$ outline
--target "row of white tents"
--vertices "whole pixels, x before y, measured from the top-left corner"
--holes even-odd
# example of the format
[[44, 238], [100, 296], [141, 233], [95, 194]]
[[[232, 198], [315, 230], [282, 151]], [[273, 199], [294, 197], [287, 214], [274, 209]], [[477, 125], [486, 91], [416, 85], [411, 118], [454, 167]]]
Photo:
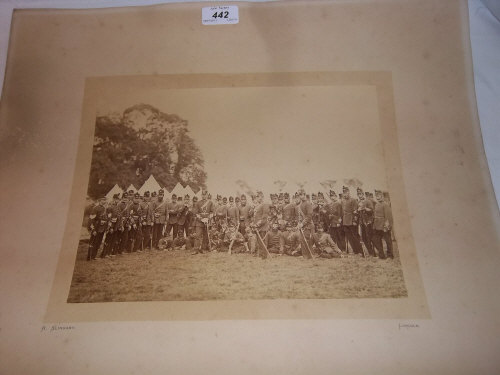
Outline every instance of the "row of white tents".
[[[114, 194], [121, 194], [125, 191], [133, 191], [143, 195], [145, 191], [156, 192], [163, 188], [166, 196], [170, 197], [173, 194], [184, 197], [185, 195], [194, 196], [201, 198], [201, 189], [196, 194], [189, 185], [184, 186], [178, 182], [170, 192], [166, 187], [162, 188], [152, 174], [138, 190], [134, 185], [130, 184], [126, 190], [122, 189], [117, 183], [106, 195], [107, 200], [112, 200]], [[275, 184], [273, 187], [263, 191], [266, 201], [269, 197], [269, 193], [288, 193], [292, 196], [297, 190], [304, 189], [309, 194], [316, 194], [321, 191], [328, 201], [329, 190], [333, 188], [337, 193], [341, 193], [342, 184], [328, 184], [316, 182], [305, 182], [300, 184], [292, 182], [287, 182], [283, 181], [279, 184]], [[226, 184], [223, 186], [219, 186], [219, 189], [215, 188], [216, 193], [231, 196], [238, 196], [242, 194], [248, 194], [247, 188], [235, 184]], [[351, 194], [356, 195], [355, 188], [351, 186]], [[369, 189], [367, 191], [373, 191]]]
[[178, 182], [174, 188], [170, 191], [165, 187], [161, 187], [152, 174], [138, 190], [132, 183], [125, 189], [123, 189], [116, 183], [106, 195], [106, 199], [110, 202], [115, 194], [121, 194], [125, 191], [131, 191], [137, 192], [142, 196], [146, 191], [153, 192], [157, 192], [162, 189], [163, 189], [166, 196], [171, 196], [169, 195], [175, 194], [183, 197], [188, 194], [191, 197], [195, 196], [201, 197], [201, 190], [196, 194], [189, 185], [184, 186]]

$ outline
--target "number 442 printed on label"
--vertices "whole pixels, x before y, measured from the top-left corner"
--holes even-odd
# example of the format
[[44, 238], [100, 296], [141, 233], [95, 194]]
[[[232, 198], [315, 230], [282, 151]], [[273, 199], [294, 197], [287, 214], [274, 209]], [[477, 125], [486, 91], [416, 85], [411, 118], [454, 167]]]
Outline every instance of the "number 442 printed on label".
[[233, 24], [237, 24], [239, 21], [238, 6], [216, 6], [212, 7], [202, 7], [202, 25], [212, 25]]

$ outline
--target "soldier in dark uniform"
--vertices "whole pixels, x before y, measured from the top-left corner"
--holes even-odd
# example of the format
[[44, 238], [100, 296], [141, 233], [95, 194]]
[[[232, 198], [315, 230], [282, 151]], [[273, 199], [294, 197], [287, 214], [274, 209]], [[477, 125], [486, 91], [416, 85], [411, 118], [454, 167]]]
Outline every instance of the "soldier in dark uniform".
[[337, 199], [336, 193], [331, 189], [329, 194], [331, 202], [327, 206], [327, 213], [329, 220], [329, 233], [333, 240], [342, 251], [346, 251], [345, 245], [345, 241], [344, 232], [342, 226], [342, 216], [343, 218], [342, 209], [342, 204]]
[[285, 231], [282, 232], [284, 241], [284, 250], [285, 254], [293, 256], [300, 255], [300, 235], [296, 227], [296, 223], [294, 227], [290, 221], [286, 223]]
[[118, 225], [118, 230], [116, 248], [116, 254], [123, 254], [127, 249], [129, 230], [128, 225], [128, 218], [129, 213], [128, 209], [129, 205], [128, 194], [129, 193], [125, 192], [122, 194], [122, 198], [118, 206], [118, 217], [117, 221]]
[[386, 242], [387, 252], [387, 257], [392, 259], [394, 257], [392, 245], [392, 236], [391, 231], [393, 224], [393, 220], [391, 207], [384, 201], [384, 197], [382, 192], [378, 190], [375, 190], [375, 194], [377, 201], [374, 208], [374, 222], [373, 226], [374, 230], [373, 239], [373, 243], [378, 251], [379, 258], [383, 259], [386, 257], [383, 248], [382, 239]]
[[129, 253], [137, 250], [136, 244], [138, 237], [138, 232], [140, 227], [140, 223], [142, 212], [140, 201], [140, 194], [135, 192], [133, 203], [129, 207], [129, 218], [130, 228], [129, 233], [128, 246], [127, 250]]
[[[285, 239], [283, 233], [279, 230], [279, 226], [278, 222], [273, 222], [271, 225], [271, 228], [267, 233], [265, 237], [264, 242], [269, 252], [282, 254], [284, 253]], [[270, 209], [275, 210], [275, 208], [273, 207]]]
[[227, 225], [228, 216], [227, 197], [223, 197], [220, 202], [219, 206], [215, 207], [215, 213], [214, 218], [213, 225], [218, 232], [222, 232], [223, 228], [225, 228]]
[[163, 235], [164, 227], [167, 221], [168, 214], [167, 203], [164, 199], [164, 191], [160, 190], [155, 203], [154, 201], [152, 206], [153, 218], [153, 239], [152, 237], [153, 244], [153, 248], [158, 249], [159, 242]]
[[237, 228], [239, 224], [240, 220], [239, 219], [239, 211], [238, 207], [235, 206], [234, 199], [231, 195], [229, 198], [229, 206], [227, 212], [228, 225]]
[[195, 216], [195, 251], [193, 255], [200, 253], [203, 253], [203, 248], [207, 249], [211, 246], [208, 242], [209, 240], [208, 236], [209, 222], [213, 216], [214, 212], [214, 203], [208, 199], [208, 193], [204, 190], [202, 193], [202, 199], [195, 204], [193, 208], [193, 213]]
[[278, 214], [282, 214], [282, 213], [284, 206], [284, 194], [282, 193], [281, 192], [278, 196], [278, 202], [277, 204]]
[[197, 196], [193, 196], [191, 204], [189, 206], [189, 213], [186, 218], [188, 228], [189, 228], [186, 234], [186, 250], [191, 250], [193, 249], [195, 245], [196, 235], [196, 218], [194, 213], [194, 209], [197, 204], [198, 200]]
[[178, 228], [176, 241], [174, 243], [174, 247], [182, 246], [182, 243], [186, 243], [186, 239], [187, 239], [189, 235], [189, 231], [190, 207], [190, 196], [186, 194], [183, 201], [181, 196], [178, 199], [178, 204], [182, 206], [179, 212], [178, 217]]
[[224, 234], [223, 240], [223, 244], [228, 247], [228, 253], [240, 253], [245, 251], [249, 252], [248, 244], [243, 234], [240, 233], [235, 226], [229, 225], [227, 230]]
[[299, 211], [298, 206], [300, 199], [296, 197], [294, 198], [294, 202], [290, 202], [290, 198], [287, 192], [285, 195], [285, 203], [286, 203], [283, 209], [283, 219], [285, 222], [285, 228], [289, 223], [292, 227], [296, 227], [298, 223], [298, 215]]
[[262, 238], [263, 238], [265, 234], [269, 229], [269, 222], [268, 220], [270, 212], [270, 205], [263, 202], [263, 196], [262, 192], [258, 192], [256, 198], [256, 205], [254, 210], [253, 223], [256, 228], [259, 232]]
[[373, 229], [373, 211], [374, 207], [371, 201], [365, 197], [365, 193], [359, 188], [357, 189], [358, 199], [359, 225], [360, 225], [361, 235], [362, 240], [367, 249], [368, 253], [372, 256], [375, 256], [375, 254], [372, 243]]
[[176, 194], [172, 194], [171, 198], [171, 202], [167, 204], [168, 216], [167, 223], [165, 231], [164, 236], [169, 236], [172, 230], [172, 243], [174, 242], [177, 236], [178, 228], [178, 214], [183, 206], [179, 205]]
[[240, 201], [239, 214], [240, 222], [240, 226], [239, 230], [244, 236], [246, 232], [246, 227], [250, 224], [251, 220], [251, 210], [250, 206], [247, 205], [247, 200], [245, 195], [242, 195]]
[[142, 213], [141, 223], [141, 227], [142, 233], [140, 246], [141, 250], [149, 248], [152, 251], [152, 235], [153, 217], [152, 204], [149, 190], [144, 193], [143, 203], [142, 201], [141, 205]]
[[317, 251], [321, 257], [330, 258], [337, 257], [344, 257], [341, 251], [334, 242], [329, 234], [324, 232], [324, 227], [320, 225], [317, 228], [317, 232], [313, 236], [313, 242], [315, 246]]
[[105, 242], [103, 246], [103, 250], [101, 254], [101, 258], [110, 256], [114, 256], [114, 249], [117, 237], [118, 231], [118, 212], [119, 194], [113, 194], [113, 200], [110, 204], [106, 209], [106, 213], [108, 221], [108, 226], [106, 232]]
[[[312, 235], [314, 231], [314, 225], [312, 220], [313, 208], [312, 203], [308, 200], [305, 192], [302, 189], [299, 193], [301, 203], [298, 205], [299, 215], [299, 222], [298, 226], [304, 234], [306, 240], [310, 247], [312, 246]], [[306, 256], [306, 249], [302, 249], [302, 255]]]
[[343, 189], [342, 210], [343, 214], [343, 227], [348, 243], [352, 246], [354, 254], [359, 254], [364, 257], [363, 252], [357, 231], [357, 224], [356, 220], [358, 205], [358, 203], [356, 199], [350, 197], [350, 193], [349, 188], [344, 186]]
[[104, 234], [107, 228], [108, 223], [105, 204], [106, 199], [107, 198], [103, 197], [98, 200], [98, 204], [93, 208], [89, 217], [88, 229], [90, 234], [89, 246], [88, 250], [87, 261], [94, 260], [96, 259], [97, 253], [102, 242]]

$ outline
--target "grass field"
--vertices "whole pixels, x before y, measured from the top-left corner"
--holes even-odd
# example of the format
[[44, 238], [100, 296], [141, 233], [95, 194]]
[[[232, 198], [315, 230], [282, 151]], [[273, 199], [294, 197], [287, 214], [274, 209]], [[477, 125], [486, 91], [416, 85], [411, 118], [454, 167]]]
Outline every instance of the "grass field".
[[286, 256], [278, 256], [265, 260], [246, 254], [209, 253], [192, 255], [187, 250], [163, 251], [148, 251], [140, 253], [134, 253], [88, 262], [86, 261], [87, 241], [80, 241], [68, 302], [153, 301], [220, 300], [293, 298], [297, 299], [405, 297], [407, 293], [399, 260], [381, 260], [374, 258], [365, 259], [354, 256], [334, 259], [316, 258], [312, 260]]

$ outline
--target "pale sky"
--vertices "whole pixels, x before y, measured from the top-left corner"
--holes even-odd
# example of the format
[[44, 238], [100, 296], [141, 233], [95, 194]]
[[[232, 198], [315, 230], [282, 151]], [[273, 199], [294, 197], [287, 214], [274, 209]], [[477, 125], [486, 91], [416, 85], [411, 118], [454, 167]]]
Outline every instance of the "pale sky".
[[98, 106], [98, 114], [105, 114], [114, 111], [121, 112], [128, 107], [140, 103], [149, 104], [164, 112], [178, 115], [189, 122], [188, 129], [204, 156], [208, 191], [234, 195], [235, 180], [240, 179], [247, 181], [252, 187], [267, 192], [278, 191], [273, 184], [276, 179], [294, 182], [308, 181], [314, 185], [326, 179], [339, 180], [334, 190], [339, 191], [345, 178], [357, 178], [364, 182], [363, 187], [369, 189], [379, 188], [386, 189], [387, 184], [384, 164], [375, 88], [371, 86], [296, 86], [292, 87], [255, 87], [188, 89], [160, 89], [120, 91], [119, 95], [111, 89], [103, 91]]

